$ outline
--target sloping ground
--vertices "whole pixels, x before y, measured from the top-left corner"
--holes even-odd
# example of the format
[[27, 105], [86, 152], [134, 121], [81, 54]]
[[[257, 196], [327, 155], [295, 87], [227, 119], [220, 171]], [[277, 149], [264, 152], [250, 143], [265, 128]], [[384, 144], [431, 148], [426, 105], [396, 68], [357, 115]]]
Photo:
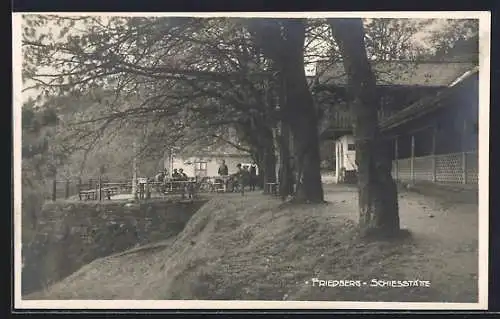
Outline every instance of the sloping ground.
[[138, 246], [166, 239], [176, 235], [181, 232], [190, 218], [206, 201], [202, 199], [195, 201], [185, 201], [157, 199], [144, 202], [116, 201], [60, 201], [47, 203], [39, 213], [36, 229], [23, 229], [23, 240], [22, 253], [24, 264], [22, 274], [22, 286], [23, 294], [39, 290], [71, 274], [83, 266], [96, 259], [100, 258]]
[[[279, 201], [254, 193], [242, 197], [238, 194], [217, 197], [211, 200], [194, 215], [180, 234], [165, 242], [94, 261], [67, 278], [42, 292], [30, 295], [26, 299], [199, 299], [256, 300], [421, 301], [477, 302], [477, 242], [461, 242], [451, 251], [453, 242], [438, 238], [429, 240], [423, 228], [436, 222], [439, 218], [425, 218], [415, 231], [417, 235], [399, 242], [362, 242], [357, 239], [355, 229], [356, 203], [352, 190], [338, 187], [329, 191], [329, 204], [314, 206], [299, 206], [281, 205]], [[369, 282], [373, 279], [400, 280], [429, 280], [432, 286], [396, 288], [362, 286], [358, 287], [333, 287], [321, 288], [313, 285], [312, 278], [324, 280], [357, 280]], [[408, 218], [407, 205], [402, 197], [401, 213], [402, 223]], [[451, 254], [459, 265], [449, 266]]]

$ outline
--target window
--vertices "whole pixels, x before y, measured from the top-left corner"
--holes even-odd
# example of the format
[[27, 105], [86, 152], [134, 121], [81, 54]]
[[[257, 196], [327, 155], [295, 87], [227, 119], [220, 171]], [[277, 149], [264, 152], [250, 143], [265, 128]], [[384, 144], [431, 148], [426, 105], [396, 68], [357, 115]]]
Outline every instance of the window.
[[194, 165], [194, 172], [195, 176], [203, 177], [207, 176], [207, 162], [195, 162]]
[[195, 170], [206, 170], [207, 168], [207, 163], [205, 162], [196, 162], [195, 165]]
[[347, 149], [349, 151], [354, 151], [355, 149], [355, 144], [348, 144]]

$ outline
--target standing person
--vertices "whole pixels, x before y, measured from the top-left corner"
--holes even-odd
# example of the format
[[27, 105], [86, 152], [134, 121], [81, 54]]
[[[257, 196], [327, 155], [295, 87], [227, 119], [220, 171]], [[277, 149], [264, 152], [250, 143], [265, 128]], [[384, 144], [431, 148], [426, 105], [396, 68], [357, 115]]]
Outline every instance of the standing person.
[[227, 176], [228, 174], [228, 168], [225, 162], [225, 160], [222, 160], [221, 165], [219, 167], [218, 172], [219, 176]]
[[242, 168], [242, 164], [240, 163], [238, 164], [237, 165], [237, 173], [235, 174], [237, 179], [237, 182], [239, 186], [242, 197], [244, 194], [244, 182], [245, 176], [247, 171], [246, 170]]
[[228, 168], [225, 162], [225, 160], [222, 160], [221, 164], [218, 169], [218, 175], [224, 178], [216, 180], [216, 183], [221, 183], [226, 191], [228, 187], [228, 180], [227, 176], [229, 175], [228, 170]]
[[257, 164], [253, 163], [252, 164], [250, 167], [250, 176], [249, 180], [250, 188], [251, 191], [255, 191], [255, 187], [257, 182], [256, 165]]

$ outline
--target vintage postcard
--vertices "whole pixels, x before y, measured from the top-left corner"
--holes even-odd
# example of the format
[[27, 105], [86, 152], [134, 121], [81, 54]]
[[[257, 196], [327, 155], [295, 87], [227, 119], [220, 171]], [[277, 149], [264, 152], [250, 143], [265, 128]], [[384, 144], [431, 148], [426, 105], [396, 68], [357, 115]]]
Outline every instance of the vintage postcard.
[[15, 257], [15, 307], [19, 309], [267, 309], [488, 309], [488, 184], [490, 64], [490, 12], [476, 12], [138, 13], [20, 13], [13, 13]]

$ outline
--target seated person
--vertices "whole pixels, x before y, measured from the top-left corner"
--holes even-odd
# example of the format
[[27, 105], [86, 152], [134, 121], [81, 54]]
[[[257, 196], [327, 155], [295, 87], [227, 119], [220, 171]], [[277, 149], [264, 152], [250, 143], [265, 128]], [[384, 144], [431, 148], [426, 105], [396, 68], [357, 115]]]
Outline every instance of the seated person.
[[179, 173], [177, 169], [174, 169], [172, 174], [172, 178], [175, 182], [176, 181], [180, 180], [181, 175]]
[[152, 181], [158, 183], [163, 182], [165, 175], [164, 171], [160, 171], [154, 176]]
[[189, 178], [188, 178], [187, 174], [184, 173], [182, 168], [180, 169], [179, 170], [179, 180], [184, 181], [188, 181]]

